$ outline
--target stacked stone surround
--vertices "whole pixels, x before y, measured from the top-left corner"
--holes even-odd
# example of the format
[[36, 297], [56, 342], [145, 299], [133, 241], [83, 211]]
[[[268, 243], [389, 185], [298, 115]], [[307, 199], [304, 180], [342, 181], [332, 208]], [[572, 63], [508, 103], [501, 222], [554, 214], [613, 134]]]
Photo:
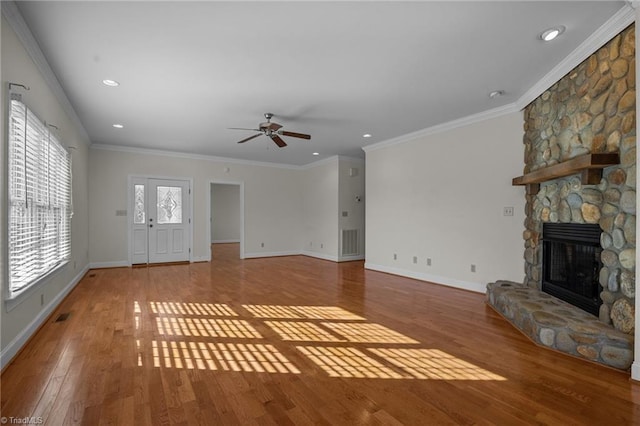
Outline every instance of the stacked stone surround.
[[525, 174], [587, 153], [619, 152], [621, 164], [604, 169], [602, 181], [597, 185], [582, 185], [579, 175], [561, 178], [542, 183], [538, 194], [526, 194], [525, 247], [525, 285], [534, 289], [541, 289], [542, 267], [542, 225], [546, 222], [599, 224], [601, 228], [602, 264], [600, 279], [602, 304], [598, 320], [630, 335], [634, 332], [635, 318], [634, 305], [636, 256], [635, 252], [636, 202], [635, 39], [633, 24], [601, 48], [525, 108], [524, 117]]
[[487, 298], [489, 304], [526, 335], [540, 345], [618, 369], [629, 370], [634, 358], [633, 345], [633, 337], [604, 323], [597, 318], [576, 307], [536, 289], [519, 283], [504, 281], [487, 284]]

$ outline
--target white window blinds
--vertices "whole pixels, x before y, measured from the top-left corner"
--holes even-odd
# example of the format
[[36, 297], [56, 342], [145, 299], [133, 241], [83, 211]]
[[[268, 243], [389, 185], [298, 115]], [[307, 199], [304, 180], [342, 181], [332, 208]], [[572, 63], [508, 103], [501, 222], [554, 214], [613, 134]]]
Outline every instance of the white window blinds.
[[65, 149], [44, 124], [21, 102], [12, 98], [9, 109], [8, 162], [9, 232], [8, 252], [9, 258], [9, 299], [17, 296], [44, 276], [61, 266], [69, 260], [71, 251], [70, 221], [71, 217], [71, 166], [70, 157]]

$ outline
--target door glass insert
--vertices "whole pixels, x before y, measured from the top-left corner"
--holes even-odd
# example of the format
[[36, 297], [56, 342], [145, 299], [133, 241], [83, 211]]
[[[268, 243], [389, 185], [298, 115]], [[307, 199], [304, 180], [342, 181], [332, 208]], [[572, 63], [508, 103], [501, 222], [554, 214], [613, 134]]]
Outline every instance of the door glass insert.
[[134, 224], [145, 224], [145, 212], [144, 189], [144, 185], [136, 184], [134, 187]]
[[182, 224], [182, 187], [162, 186], [157, 186], [157, 224]]

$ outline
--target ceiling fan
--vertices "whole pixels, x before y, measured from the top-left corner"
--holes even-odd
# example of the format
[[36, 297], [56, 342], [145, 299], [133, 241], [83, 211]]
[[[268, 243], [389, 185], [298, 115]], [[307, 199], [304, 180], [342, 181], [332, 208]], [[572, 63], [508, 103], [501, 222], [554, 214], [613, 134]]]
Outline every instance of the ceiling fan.
[[274, 114], [272, 113], [265, 113], [264, 116], [267, 121], [259, 124], [258, 129], [240, 128], [230, 128], [228, 129], [241, 130], [249, 130], [261, 132], [237, 142], [240, 143], [244, 143], [261, 135], [262, 134], [271, 138], [277, 146], [281, 148], [287, 146], [284, 140], [280, 136], [292, 137], [306, 139], [311, 139], [311, 135], [281, 130], [280, 130], [283, 126], [277, 123], [270, 121]]

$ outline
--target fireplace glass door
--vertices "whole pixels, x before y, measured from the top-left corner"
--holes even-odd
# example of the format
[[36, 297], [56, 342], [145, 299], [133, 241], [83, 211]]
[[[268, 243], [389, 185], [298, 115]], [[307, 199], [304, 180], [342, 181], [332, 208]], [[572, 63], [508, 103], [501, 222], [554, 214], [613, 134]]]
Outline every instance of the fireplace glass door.
[[578, 224], [543, 224], [543, 277], [542, 290], [597, 316], [602, 302], [600, 298], [599, 272], [601, 267], [600, 256], [602, 250], [600, 246], [600, 235], [601, 231], [598, 225]]

